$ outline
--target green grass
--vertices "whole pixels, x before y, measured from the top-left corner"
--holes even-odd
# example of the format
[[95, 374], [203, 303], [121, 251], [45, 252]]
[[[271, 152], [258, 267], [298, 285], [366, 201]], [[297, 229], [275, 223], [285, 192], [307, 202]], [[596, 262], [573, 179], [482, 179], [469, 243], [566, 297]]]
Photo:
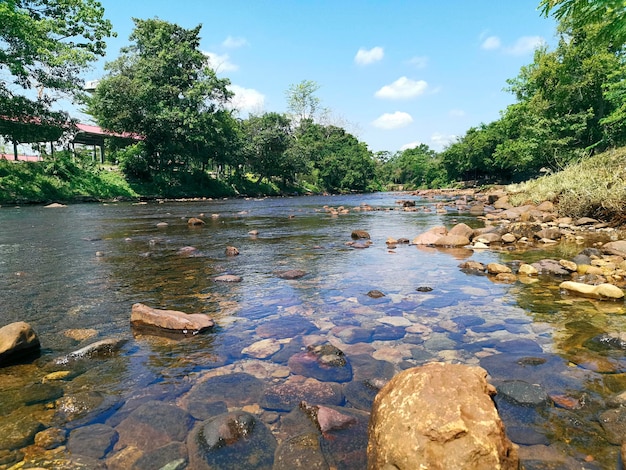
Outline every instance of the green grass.
[[546, 200], [555, 203], [560, 214], [574, 218], [586, 216], [608, 221], [621, 219], [626, 208], [626, 146], [590, 157], [568, 166], [564, 170], [522, 183], [507, 187], [511, 203], [515, 205], [520, 205], [529, 202], [536, 204]]
[[4, 160], [0, 160], [0, 204], [43, 203], [56, 201], [63, 202], [78, 200], [107, 200], [120, 197], [133, 198], [139, 196], [130, 186], [119, 172], [113, 169], [103, 169], [99, 168], [85, 169], [77, 165], [61, 160], [54, 162], [16, 162]]

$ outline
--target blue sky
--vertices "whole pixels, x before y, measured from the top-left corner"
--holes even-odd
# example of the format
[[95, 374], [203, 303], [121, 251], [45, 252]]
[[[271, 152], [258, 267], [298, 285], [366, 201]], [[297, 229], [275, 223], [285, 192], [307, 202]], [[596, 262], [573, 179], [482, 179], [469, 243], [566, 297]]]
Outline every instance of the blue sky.
[[118, 36], [108, 41], [107, 57], [84, 75], [86, 80], [102, 77], [104, 62], [114, 60], [132, 32], [132, 18], [159, 18], [189, 28], [202, 23], [201, 48], [211, 59], [211, 64], [220, 76], [230, 78], [240, 116], [246, 117], [249, 112], [287, 112], [285, 94], [290, 85], [313, 79], [320, 87], [317, 94], [327, 111], [324, 122], [342, 126], [366, 143], [372, 151], [396, 151], [420, 142], [439, 151], [456, 136], [462, 136], [471, 127], [498, 119], [499, 112], [515, 101], [513, 95], [503, 90], [507, 79], [517, 77], [521, 66], [532, 63], [534, 47], [543, 42], [554, 47], [556, 22], [540, 16], [537, 7], [539, 0], [379, 0], [265, 0], [261, 1], [167, 0], [100, 0]]

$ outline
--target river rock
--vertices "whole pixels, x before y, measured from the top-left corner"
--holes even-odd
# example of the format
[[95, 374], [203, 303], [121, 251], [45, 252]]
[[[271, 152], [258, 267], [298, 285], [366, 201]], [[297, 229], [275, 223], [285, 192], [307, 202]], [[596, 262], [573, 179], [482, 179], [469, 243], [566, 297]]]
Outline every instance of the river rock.
[[463, 272], [470, 273], [484, 273], [486, 270], [486, 266], [482, 263], [475, 261], [470, 260], [460, 264], [459, 267]]
[[293, 280], [299, 279], [305, 276], [307, 273], [306, 271], [297, 269], [291, 269], [293, 270], [277, 271], [275, 273], [276, 276], [282, 279]]
[[570, 272], [562, 266], [560, 265], [558, 261], [551, 259], [544, 259], [539, 261], [531, 264], [537, 270], [539, 274], [547, 275], [560, 276], [566, 276], [570, 275]]
[[264, 391], [265, 384], [259, 379], [251, 375], [240, 372], [233, 373], [211, 377], [194, 385], [182, 401], [182, 405], [188, 409], [192, 407], [194, 402], [208, 403], [219, 402], [225, 402], [228, 407], [240, 407], [251, 404], [258, 403]]
[[311, 470], [327, 470], [330, 468], [322, 451], [320, 440], [318, 433], [304, 433], [285, 439], [278, 447], [276, 451], [274, 465], [272, 470], [294, 470], [298, 469]]
[[513, 234], [509, 232], [502, 235], [501, 240], [502, 241], [506, 243], [514, 243], [517, 239], [517, 237]]
[[371, 239], [370, 235], [367, 231], [363, 230], [353, 230], [351, 234], [351, 238], [355, 240], [360, 239]]
[[547, 392], [538, 384], [532, 384], [522, 380], [510, 380], [502, 383], [497, 386], [498, 397], [506, 399], [517, 405], [534, 407], [538, 407], [548, 405], [549, 399]]
[[538, 269], [534, 266], [529, 264], [524, 263], [519, 266], [518, 273], [521, 275], [531, 276], [535, 276], [539, 273]]
[[474, 237], [474, 241], [476, 242], [480, 242], [484, 243], [488, 245], [492, 243], [498, 243], [502, 241], [502, 236], [499, 234], [495, 232], [486, 232], [488, 233], [483, 233], [478, 236]]
[[127, 341], [126, 339], [116, 338], [108, 338], [90, 344], [84, 347], [72, 352], [65, 356], [56, 359], [54, 364], [63, 365], [85, 359], [108, 357], [114, 355]]
[[144, 452], [148, 452], [163, 446], [173, 441], [183, 442], [192, 426], [194, 420], [187, 412], [177, 406], [159, 401], [150, 401], [141, 405], [132, 412], [115, 428], [119, 435], [119, 439], [115, 447], [116, 451], [128, 446], [136, 447]]
[[624, 293], [622, 289], [612, 284], [604, 283], [597, 285], [590, 285], [578, 282], [570, 281], [564, 281], [558, 287], [571, 293], [578, 294], [585, 297], [592, 297], [590, 298], [613, 300], [624, 298]]
[[378, 290], [371, 290], [367, 292], [367, 296], [368, 296], [375, 299], [381, 298], [385, 296], [385, 294]]
[[265, 359], [270, 357], [281, 349], [282, 345], [276, 340], [271, 338], [267, 338], [256, 342], [249, 346], [245, 348], [241, 351], [243, 355], [247, 355], [259, 359]]
[[198, 226], [205, 225], [205, 222], [201, 219], [193, 217], [189, 219], [188, 220], [187, 222], [189, 226]]
[[344, 397], [340, 384], [328, 382], [322, 382], [313, 378], [309, 378], [302, 382], [292, 380], [281, 384], [268, 387], [265, 391], [261, 402], [261, 406], [266, 409], [278, 411], [290, 411], [299, 405], [303, 401], [307, 401], [312, 403], [330, 405], [342, 405]]
[[274, 455], [277, 445], [276, 440], [265, 424], [258, 420], [251, 414], [241, 411], [237, 411], [220, 415], [196, 425], [190, 435], [187, 442], [189, 453], [189, 467], [195, 470], [226, 469], [242, 469], [253, 468], [261, 470], [271, 470], [274, 460]]
[[107, 453], [111, 451], [118, 438], [118, 434], [116, 430], [111, 427], [104, 424], [95, 424], [73, 429], [69, 436], [67, 447], [72, 454], [82, 455], [99, 459], [104, 457]]
[[413, 239], [412, 243], [416, 245], [432, 245], [440, 238], [448, 233], [446, 227], [442, 226], [436, 226], [423, 233], [419, 235]]
[[0, 420], [0, 450], [11, 450], [21, 448], [33, 443], [35, 435], [44, 429], [43, 424], [30, 413], [28, 409], [23, 408], [2, 416]]
[[408, 369], [395, 376], [377, 395], [373, 405], [368, 434], [368, 469], [394, 468], [400, 470], [420, 468], [465, 469], [517, 469], [519, 465], [516, 446], [505, 436], [504, 428], [491, 397], [496, 390], [486, 381], [487, 372], [482, 368], [455, 364], [431, 363], [424, 366]]
[[192, 336], [205, 331], [213, 327], [214, 323], [207, 315], [198, 313], [194, 314], [188, 314], [179, 311], [155, 309], [140, 303], [136, 303], [132, 305], [131, 321], [131, 326], [139, 330], [146, 330], [150, 332], [170, 334], [178, 334], [186, 336]]
[[616, 255], [621, 257], [626, 258], [626, 240], [617, 240], [619, 241], [614, 241], [606, 243], [601, 247], [601, 251], [606, 254]]
[[474, 231], [471, 227], [463, 223], [457, 224], [449, 230], [447, 235], [452, 235], [466, 237], [469, 241], [473, 237]]
[[242, 281], [242, 277], [237, 275], [233, 275], [225, 274], [226, 275], [221, 275], [214, 278], [215, 283], [216, 282], [229, 283], [238, 283]]
[[288, 359], [288, 366], [294, 374], [315, 378], [322, 381], [339, 382], [345, 382], [351, 380], [352, 376], [352, 369], [350, 364], [343, 352], [331, 344], [322, 344], [324, 345], [311, 346], [307, 347], [307, 351], [295, 354]]
[[182, 470], [186, 468], [187, 458], [187, 450], [184, 443], [177, 442], [173, 442], [148, 452], [144, 453], [136, 460], [132, 466], [132, 470], [151, 470], [155, 469], [164, 470]]
[[236, 256], [240, 254], [239, 250], [236, 247], [232, 246], [227, 246], [225, 250], [225, 251], [226, 256]]
[[66, 439], [66, 431], [62, 429], [54, 427], [51, 427], [37, 433], [34, 438], [34, 444], [37, 446], [47, 450], [55, 448], [65, 443]]
[[0, 367], [15, 360], [39, 354], [40, 348], [40, 342], [38, 336], [30, 325], [25, 322], [15, 322], [0, 328]]
[[255, 331], [258, 336], [262, 338], [274, 338], [279, 339], [288, 338], [292, 338], [296, 336], [309, 334], [316, 330], [317, 328], [311, 321], [299, 315], [291, 315], [280, 318], [266, 321], [257, 327]]
[[607, 410], [600, 413], [598, 417], [598, 421], [604, 430], [606, 439], [613, 445], [621, 445], [624, 441], [624, 435], [626, 435], [626, 409], [621, 407], [615, 409]]
[[488, 273], [493, 274], [507, 273], [511, 273], [512, 271], [508, 266], [498, 263], [489, 263], [486, 267]]
[[436, 246], [450, 246], [455, 247], [468, 245], [470, 242], [469, 238], [461, 235], [446, 235], [438, 238], [433, 244]]

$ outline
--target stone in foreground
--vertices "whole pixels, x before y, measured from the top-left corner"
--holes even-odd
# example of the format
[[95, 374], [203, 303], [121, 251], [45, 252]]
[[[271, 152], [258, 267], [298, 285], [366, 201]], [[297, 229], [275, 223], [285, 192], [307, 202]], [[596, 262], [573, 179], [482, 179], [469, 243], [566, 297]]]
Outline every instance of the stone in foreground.
[[395, 376], [377, 395], [374, 401], [369, 427], [368, 460], [368, 470], [391, 468], [402, 470], [420, 468], [465, 469], [501, 469], [519, 469], [518, 448], [506, 436], [504, 428], [491, 397], [496, 391], [486, 380], [487, 373], [483, 368], [456, 364], [431, 363], [424, 366], [409, 369]]
[[28, 323], [24, 322], [15, 322], [0, 328], [0, 366], [8, 362], [19, 359], [26, 356], [30, 356], [38, 353], [40, 349], [40, 342], [36, 333]]
[[570, 281], [564, 281], [559, 286], [560, 288], [569, 292], [583, 296], [599, 299], [616, 300], [621, 299], [625, 296], [623, 290], [613, 284], [604, 283], [597, 285], [591, 285]]
[[187, 314], [179, 311], [154, 309], [140, 303], [132, 305], [131, 324], [134, 328], [151, 331], [156, 333], [179, 334], [187, 336], [191, 336], [206, 331], [214, 326], [214, 322], [205, 314]]

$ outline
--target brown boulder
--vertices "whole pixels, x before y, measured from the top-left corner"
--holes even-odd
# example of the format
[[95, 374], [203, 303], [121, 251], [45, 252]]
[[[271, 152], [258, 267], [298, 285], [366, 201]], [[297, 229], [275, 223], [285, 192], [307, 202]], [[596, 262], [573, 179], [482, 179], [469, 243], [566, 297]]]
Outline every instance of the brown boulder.
[[603, 245], [601, 249], [603, 253], [621, 256], [626, 258], [626, 240], [619, 240], [617, 241], [609, 242]]
[[370, 235], [367, 231], [361, 230], [353, 230], [351, 234], [351, 238], [356, 240], [357, 239], [370, 239]]
[[448, 232], [448, 236], [449, 235], [463, 236], [469, 239], [473, 238], [474, 231], [472, 228], [467, 225], [463, 223], [460, 223], [456, 225]]
[[24, 322], [15, 322], [0, 328], [0, 365], [23, 356], [27, 356], [37, 353], [40, 349], [40, 342], [36, 333], [28, 323]]
[[496, 391], [486, 380], [487, 372], [482, 368], [455, 364], [431, 363], [424, 366], [406, 370], [395, 376], [377, 395], [373, 404], [368, 433], [368, 469], [394, 468], [400, 470], [420, 468], [456, 469], [519, 469], [518, 449], [506, 436], [504, 428], [491, 397]]
[[132, 306], [131, 321], [131, 325], [135, 328], [161, 331], [167, 333], [174, 333], [188, 335], [194, 335], [202, 332], [214, 326], [214, 322], [205, 314], [187, 314], [179, 311], [154, 309], [140, 303], [137, 303]]
[[188, 225], [192, 226], [196, 226], [205, 225], [205, 223], [202, 219], [191, 217], [193, 218], [188, 219]]
[[436, 226], [425, 232], [419, 235], [413, 239], [412, 243], [416, 245], [432, 245], [442, 236], [447, 235], [447, 229], [442, 226]]
[[447, 236], [442, 236], [437, 239], [434, 243], [435, 246], [463, 246], [467, 245], [471, 242], [467, 237], [460, 235], [445, 235]]

